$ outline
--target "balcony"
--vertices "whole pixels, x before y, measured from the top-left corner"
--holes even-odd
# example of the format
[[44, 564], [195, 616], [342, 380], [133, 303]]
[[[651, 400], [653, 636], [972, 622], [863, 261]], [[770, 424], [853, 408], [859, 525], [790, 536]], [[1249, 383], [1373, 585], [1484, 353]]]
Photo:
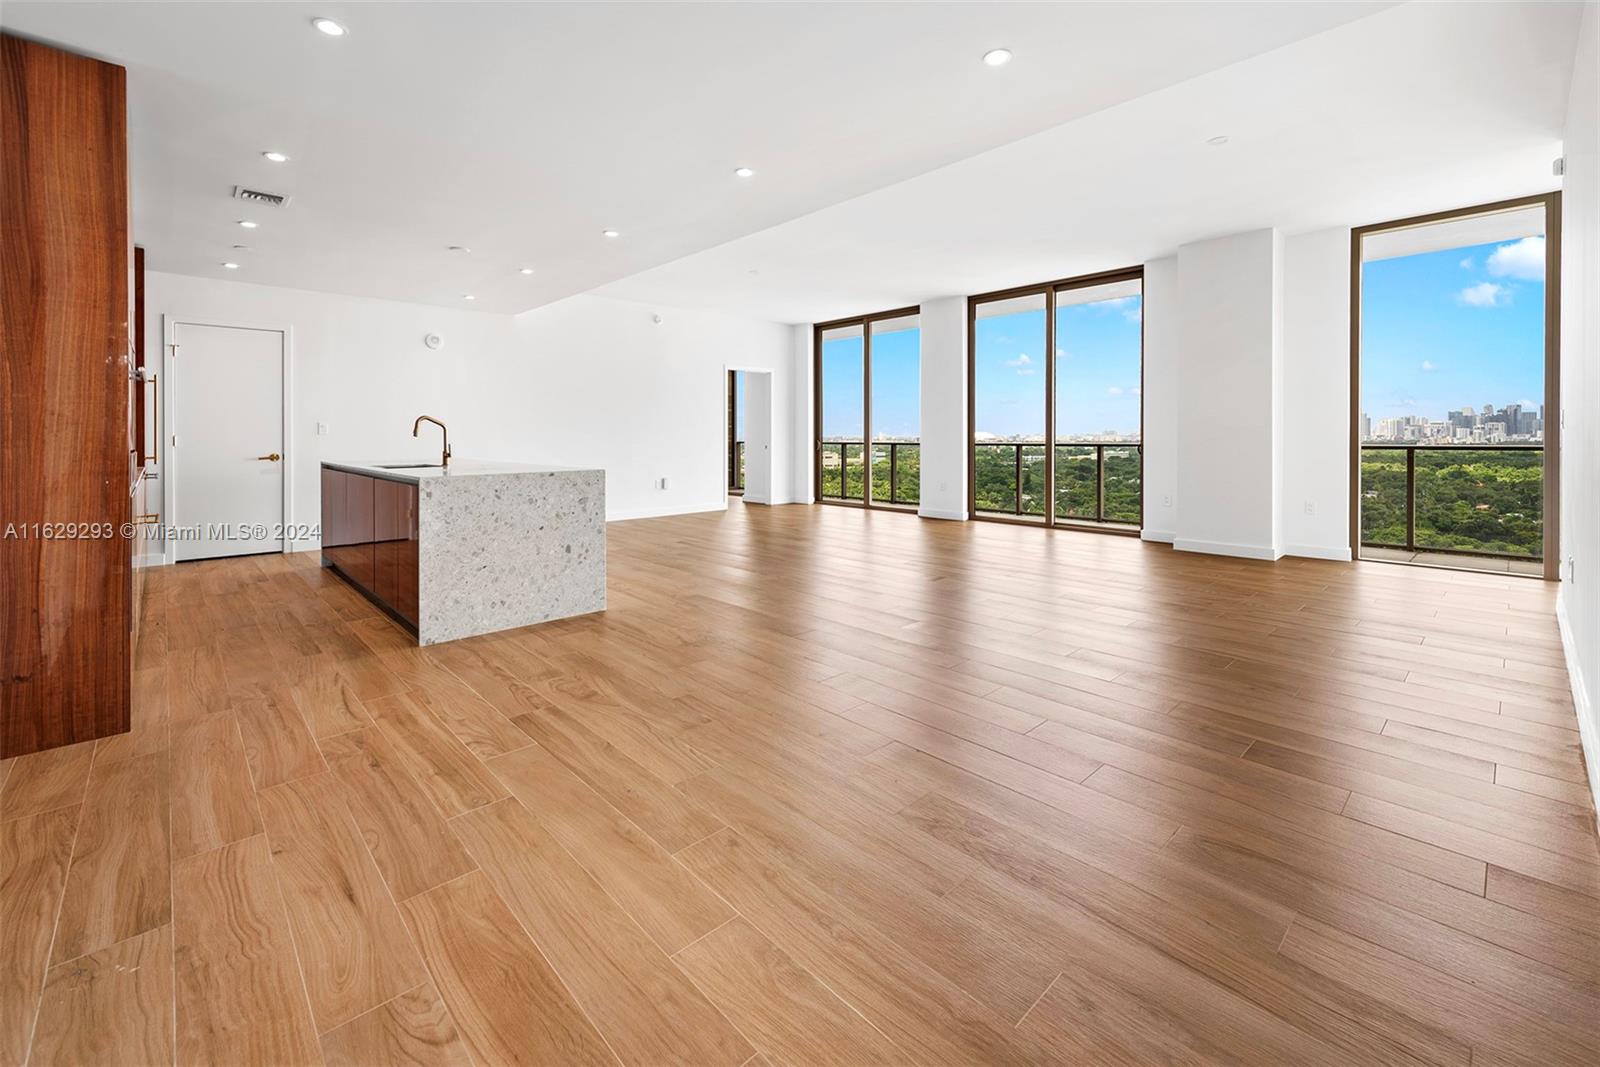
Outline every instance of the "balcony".
[[[1055, 445], [1055, 523], [1136, 530], [1142, 522], [1142, 445], [1110, 442]], [[1038, 442], [974, 442], [974, 502], [978, 514], [1044, 522], [1046, 515], [1046, 445]]]
[[[876, 442], [871, 449], [871, 497], [873, 505], [914, 507], [920, 502], [920, 442]], [[865, 502], [863, 455], [863, 441], [827, 440], [820, 443], [820, 472], [819, 495], [822, 500]]]
[[1360, 499], [1362, 558], [1395, 559], [1516, 572], [1542, 573], [1544, 492], [1543, 444], [1467, 445], [1368, 444], [1361, 446]]

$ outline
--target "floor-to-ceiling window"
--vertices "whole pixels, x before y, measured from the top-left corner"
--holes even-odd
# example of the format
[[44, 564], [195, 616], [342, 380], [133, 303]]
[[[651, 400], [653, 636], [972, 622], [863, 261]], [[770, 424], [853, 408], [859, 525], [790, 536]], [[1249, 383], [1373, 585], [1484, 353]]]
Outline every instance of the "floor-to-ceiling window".
[[1365, 227], [1354, 231], [1352, 468], [1352, 540], [1361, 558], [1554, 576], [1556, 418], [1545, 414], [1559, 412], [1555, 377], [1557, 293], [1545, 281], [1557, 263], [1559, 194]]
[[816, 482], [820, 501], [884, 507], [914, 508], [920, 500], [920, 322], [916, 307], [821, 324], [815, 327], [816, 433]]
[[744, 408], [745, 372], [731, 369], [728, 373], [728, 440], [727, 445], [728, 467], [727, 489], [730, 494], [742, 495], [744, 491], [746, 462], [745, 449]]
[[1136, 268], [973, 297], [969, 302], [970, 505], [974, 517], [1134, 533], [1142, 524], [1142, 271]]

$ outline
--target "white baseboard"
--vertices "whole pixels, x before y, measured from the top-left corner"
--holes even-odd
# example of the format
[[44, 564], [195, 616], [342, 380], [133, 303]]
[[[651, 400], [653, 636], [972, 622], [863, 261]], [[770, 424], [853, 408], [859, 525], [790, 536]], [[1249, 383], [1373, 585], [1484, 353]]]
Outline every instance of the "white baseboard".
[[1274, 561], [1280, 558], [1284, 553], [1276, 547], [1180, 539], [1174, 539], [1173, 546], [1176, 550], [1180, 551]]
[[1161, 543], [1172, 544], [1176, 541], [1176, 535], [1173, 531], [1146, 529], [1142, 530], [1140, 535], [1142, 540]]
[[957, 521], [967, 521], [968, 517], [966, 510], [954, 511], [949, 511], [942, 509], [923, 507], [917, 513], [920, 517], [940, 520]]
[[1571, 630], [1565, 602], [1566, 585], [1558, 591], [1556, 612], [1579, 728], [1581, 746], [1584, 754], [1590, 788], [1593, 795], [1596, 811], [1600, 813], [1600, 723], [1596, 719], [1597, 710], [1590, 698], [1588, 685], [1577, 652], [1577, 641]]
[[1352, 555], [1350, 549], [1345, 546], [1332, 547], [1326, 546], [1302, 545], [1286, 545], [1283, 551], [1283, 555], [1346, 562], [1352, 561]]

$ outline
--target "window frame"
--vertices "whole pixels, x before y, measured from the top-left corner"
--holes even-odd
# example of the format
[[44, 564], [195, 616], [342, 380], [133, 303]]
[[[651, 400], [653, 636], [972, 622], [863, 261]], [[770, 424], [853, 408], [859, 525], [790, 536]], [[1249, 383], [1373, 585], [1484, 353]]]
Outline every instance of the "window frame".
[[[916, 514], [920, 507], [920, 491], [917, 505], [873, 500], [871, 471], [872, 465], [872, 393], [871, 389], [872, 371], [872, 323], [921, 315], [920, 304], [843, 318], [813, 324], [812, 342], [813, 354], [813, 499], [818, 504]], [[863, 477], [863, 500], [824, 497], [822, 492], [823, 412], [822, 338], [825, 331], [852, 326], [860, 326], [863, 340], [862, 367], [863, 438], [862, 443]], [[841, 465], [841, 491], [847, 483], [844, 469]], [[921, 361], [920, 328], [919, 322], [919, 384]]]
[[[967, 301], [967, 410], [966, 445], [968, 517], [973, 520], [1049, 529], [1065, 529], [1118, 536], [1141, 537], [1145, 522], [1145, 405], [1144, 394], [1146, 359], [1144, 318], [1140, 316], [1140, 391], [1139, 420], [1140, 516], [1138, 526], [1110, 525], [1095, 520], [1063, 519], [1056, 515], [1055, 485], [1056, 421], [1056, 296], [1060, 292], [1125, 281], [1139, 281], [1142, 313], [1144, 305], [1144, 265], [1137, 265], [970, 295]], [[1010, 298], [1043, 295], [1045, 300], [1045, 461], [1045, 504], [1043, 516], [1038, 520], [978, 511], [976, 504], [976, 327], [978, 306]]]
[[[1392, 231], [1541, 205], [1545, 213], [1546, 269], [1544, 331], [1544, 408], [1546, 415], [1543, 433], [1543, 580], [1560, 580], [1560, 484], [1561, 408], [1560, 404], [1561, 190], [1554, 191], [1374, 223], [1351, 229], [1349, 331], [1350, 359], [1350, 405], [1348, 466], [1349, 500], [1349, 545], [1352, 561], [1362, 561], [1360, 487], [1362, 441], [1360, 432], [1361, 388], [1361, 322], [1363, 242], [1366, 237]], [[1430, 564], [1405, 563], [1410, 566], [1426, 566]]]

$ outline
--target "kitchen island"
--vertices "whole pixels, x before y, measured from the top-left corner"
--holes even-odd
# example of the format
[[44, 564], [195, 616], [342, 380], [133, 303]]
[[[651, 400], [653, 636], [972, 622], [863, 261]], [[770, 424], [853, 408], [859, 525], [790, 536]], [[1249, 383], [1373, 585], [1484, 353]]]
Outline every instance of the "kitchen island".
[[322, 561], [413, 632], [422, 646], [606, 609], [605, 471], [601, 470], [461, 460], [444, 465], [325, 462], [321, 463]]

